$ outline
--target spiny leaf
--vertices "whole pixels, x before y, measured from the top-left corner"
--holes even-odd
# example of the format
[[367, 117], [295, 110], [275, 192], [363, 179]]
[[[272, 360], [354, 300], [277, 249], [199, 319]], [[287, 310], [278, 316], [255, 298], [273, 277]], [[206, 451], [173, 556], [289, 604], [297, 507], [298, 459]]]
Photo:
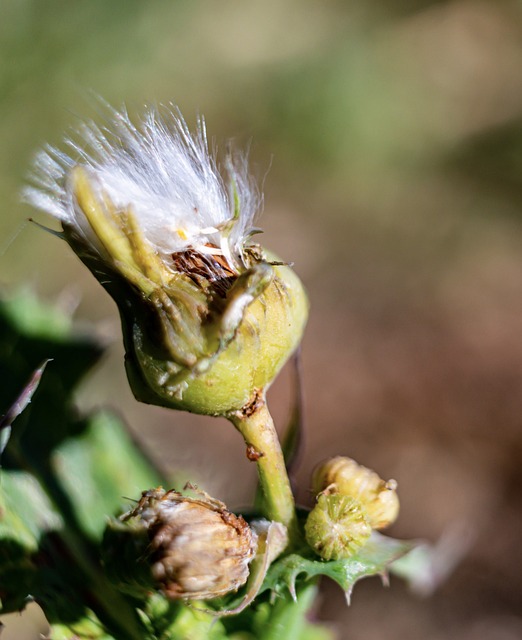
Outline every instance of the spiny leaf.
[[415, 543], [397, 540], [373, 532], [369, 540], [360, 550], [357, 554], [347, 559], [327, 561], [323, 561], [307, 555], [291, 554], [275, 562], [269, 571], [262, 590], [270, 589], [274, 593], [278, 594], [287, 589], [294, 599], [296, 596], [296, 585], [299, 579], [304, 580], [323, 575], [332, 579], [340, 585], [346, 595], [348, 602], [354, 585], [359, 579], [374, 575], [379, 575], [385, 578], [391, 564], [414, 548]]

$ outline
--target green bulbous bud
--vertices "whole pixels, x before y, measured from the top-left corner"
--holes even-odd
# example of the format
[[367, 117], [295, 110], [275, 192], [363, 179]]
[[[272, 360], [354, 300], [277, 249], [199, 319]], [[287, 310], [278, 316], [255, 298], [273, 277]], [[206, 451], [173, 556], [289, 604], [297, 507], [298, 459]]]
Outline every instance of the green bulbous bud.
[[200, 334], [202, 348], [197, 350], [194, 343], [187, 346], [186, 352], [190, 357], [182, 364], [174, 351], [180, 335], [177, 321], [165, 314], [162, 302], [155, 299], [144, 304], [139, 300], [131, 307], [126, 304], [120, 306], [126, 350], [126, 368], [131, 387], [137, 399], [144, 402], [210, 415], [226, 415], [242, 409], [251, 402], [259, 390], [266, 390], [300, 342], [307, 316], [307, 300], [302, 285], [294, 272], [287, 266], [272, 266], [263, 261], [252, 265], [251, 269], [238, 279], [223, 303], [233, 305], [234, 296], [238, 303], [238, 310], [230, 309], [213, 310], [218, 306], [214, 299], [204, 308], [203, 316], [212, 317], [212, 324], [202, 321], [201, 317], [194, 319], [192, 328]]
[[246, 582], [250, 572], [249, 567], [257, 548], [257, 536], [242, 517], [229, 512], [224, 504], [202, 493], [196, 498], [187, 497], [173, 490], [168, 491], [158, 488], [143, 493], [137, 507], [116, 521], [110, 522], [106, 530], [102, 547], [105, 566], [110, 579], [122, 590], [137, 596], [158, 590], [171, 599], [197, 600], [215, 598], [236, 590]]
[[376, 472], [361, 465], [348, 457], [338, 456], [321, 463], [315, 468], [312, 478], [312, 489], [316, 494], [326, 490], [354, 498], [361, 504], [365, 511], [372, 528], [379, 530], [389, 526], [397, 519], [399, 511], [399, 501], [396, 490], [398, 485], [395, 480], [383, 481]]
[[364, 510], [358, 501], [348, 496], [326, 492], [319, 495], [316, 504], [309, 514], [305, 524], [305, 535], [307, 543], [321, 557], [326, 560], [334, 560], [350, 558], [363, 546], [370, 536], [372, 529]]

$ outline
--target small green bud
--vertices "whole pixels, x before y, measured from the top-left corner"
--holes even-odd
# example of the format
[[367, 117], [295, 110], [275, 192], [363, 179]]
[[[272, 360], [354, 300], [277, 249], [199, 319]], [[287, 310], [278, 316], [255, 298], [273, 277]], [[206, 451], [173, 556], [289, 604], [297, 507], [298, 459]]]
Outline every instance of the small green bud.
[[290, 267], [274, 261], [250, 238], [256, 231], [253, 222], [260, 201], [247, 171], [245, 158], [237, 155], [227, 159], [228, 182], [221, 177], [214, 157], [208, 153], [203, 120], [195, 134], [191, 134], [179, 114], [168, 113], [168, 121], [150, 111], [139, 128], [132, 124], [125, 113], [115, 113], [103, 133], [93, 125], [85, 127], [86, 149], [69, 141], [81, 156], [77, 160], [53, 149], [42, 154], [37, 162], [36, 188], [27, 189], [30, 202], [61, 219], [64, 238], [114, 299], [121, 315], [128, 378], [136, 398], [144, 402], [211, 415], [226, 415], [244, 408], [259, 391], [265, 391], [299, 343], [307, 319], [308, 303], [302, 284]]
[[305, 524], [305, 535], [307, 543], [325, 560], [333, 560], [349, 558], [357, 552], [369, 538], [372, 529], [364, 510], [358, 501], [348, 496], [326, 492], [319, 495], [315, 506], [309, 514]]
[[249, 565], [255, 554], [257, 543], [257, 536], [241, 516], [237, 516], [227, 510], [224, 504], [203, 493], [197, 498], [187, 497], [173, 490], [168, 491], [158, 488], [144, 492], [136, 508], [121, 517], [120, 521], [109, 523], [104, 537], [103, 554], [108, 575], [122, 590], [136, 594], [153, 590], [161, 590], [168, 598], [189, 600], [215, 598], [236, 590], [246, 582], [249, 575]]
[[367, 515], [371, 528], [379, 530], [389, 526], [397, 519], [399, 511], [399, 501], [396, 490], [398, 485], [395, 480], [384, 481], [373, 471], [346, 457], [338, 456], [321, 463], [315, 468], [312, 478], [312, 489], [316, 494], [328, 489], [342, 495], [354, 498], [361, 504]]

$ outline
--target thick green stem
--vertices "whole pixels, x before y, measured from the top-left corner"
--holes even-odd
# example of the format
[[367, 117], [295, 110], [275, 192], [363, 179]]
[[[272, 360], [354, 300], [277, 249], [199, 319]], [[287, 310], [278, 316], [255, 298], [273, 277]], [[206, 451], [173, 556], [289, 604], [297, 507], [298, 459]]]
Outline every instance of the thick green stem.
[[256, 402], [255, 406], [233, 414], [228, 417], [242, 435], [247, 445], [249, 458], [256, 461], [261, 489], [263, 493], [265, 506], [265, 514], [268, 519], [280, 522], [286, 526], [291, 540], [295, 541], [299, 538], [294, 499], [286, 470], [284, 458], [275, 427], [264, 397]]

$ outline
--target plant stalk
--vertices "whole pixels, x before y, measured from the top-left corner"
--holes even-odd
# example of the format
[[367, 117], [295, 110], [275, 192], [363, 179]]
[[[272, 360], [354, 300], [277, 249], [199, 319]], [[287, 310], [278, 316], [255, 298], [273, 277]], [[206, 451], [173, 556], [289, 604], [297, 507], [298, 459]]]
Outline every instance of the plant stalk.
[[261, 489], [263, 493], [265, 515], [268, 519], [282, 523], [287, 527], [289, 535], [291, 541], [297, 542], [300, 538], [295, 509], [295, 504], [286, 468], [283, 454], [274, 423], [263, 396], [256, 400], [255, 405], [229, 415], [230, 420], [242, 435], [248, 448], [247, 453], [250, 459], [256, 461]]

